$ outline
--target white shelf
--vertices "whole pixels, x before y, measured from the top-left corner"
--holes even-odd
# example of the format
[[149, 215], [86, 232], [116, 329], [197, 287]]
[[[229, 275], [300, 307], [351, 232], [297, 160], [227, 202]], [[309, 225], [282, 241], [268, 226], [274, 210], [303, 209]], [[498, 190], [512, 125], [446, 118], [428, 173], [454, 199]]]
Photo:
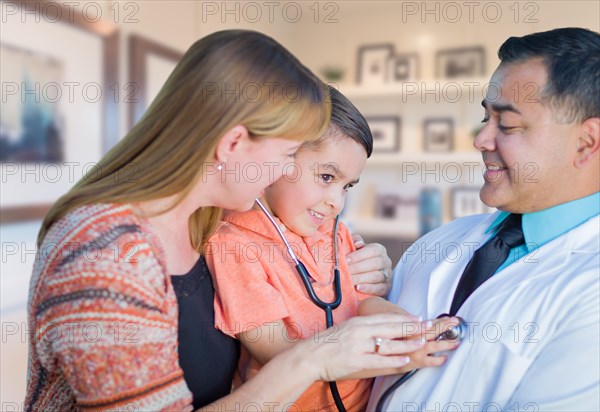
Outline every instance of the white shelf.
[[359, 216], [349, 216], [344, 218], [344, 221], [347, 222], [353, 233], [357, 233], [366, 236], [373, 236], [396, 237], [411, 239], [415, 239], [419, 237], [418, 219], [414, 219], [414, 221], [409, 221], [397, 219], [388, 219], [362, 218]]
[[412, 97], [421, 98], [422, 92], [426, 91], [432, 93], [437, 90], [443, 93], [451, 88], [457, 88], [462, 91], [467, 92], [471, 90], [480, 92], [485, 86], [489, 84], [489, 79], [485, 78], [475, 78], [471, 79], [457, 79], [451, 80], [447, 79], [433, 80], [419, 80], [400, 83], [377, 85], [368, 85], [340, 84], [339, 89], [344, 95], [350, 99], [364, 97], [399, 97], [406, 95], [407, 100]]
[[470, 167], [470, 164], [476, 163], [478, 167], [483, 167], [481, 153], [476, 151], [464, 152], [456, 151], [445, 153], [427, 153], [423, 152], [419, 153], [375, 153], [367, 160], [367, 166], [372, 165], [388, 166], [399, 165], [406, 162], [431, 164], [436, 163], [458, 163]]

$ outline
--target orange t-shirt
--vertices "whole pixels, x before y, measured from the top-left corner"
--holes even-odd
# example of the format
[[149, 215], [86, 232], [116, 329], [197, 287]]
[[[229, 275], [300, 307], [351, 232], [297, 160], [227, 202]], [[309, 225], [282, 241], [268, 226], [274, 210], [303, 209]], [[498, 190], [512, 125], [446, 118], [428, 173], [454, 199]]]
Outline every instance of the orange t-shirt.
[[[210, 238], [206, 253], [206, 259], [214, 280], [215, 292], [215, 327], [231, 336], [254, 329], [267, 323], [283, 320], [289, 338], [307, 338], [326, 329], [325, 312], [312, 303], [287, 251], [275, 229], [262, 211], [254, 210], [246, 212], [230, 212], [216, 233]], [[333, 222], [322, 226], [314, 236], [304, 238], [288, 230], [284, 233], [299, 259], [303, 262], [314, 280], [313, 286], [320, 299], [327, 302], [333, 301]], [[351, 236], [346, 226], [340, 222], [337, 236], [342, 295], [342, 304], [332, 312], [335, 325], [357, 314], [358, 301], [368, 297], [355, 290], [345, 258], [346, 254], [355, 249]], [[372, 379], [339, 381], [337, 384], [342, 399], [348, 411], [364, 410], [369, 398]], [[322, 410], [336, 410], [327, 382], [316, 382], [298, 398], [295, 406], [303, 411]], [[261, 367], [256, 360], [250, 359], [248, 364], [240, 365], [242, 381], [248, 380]]]

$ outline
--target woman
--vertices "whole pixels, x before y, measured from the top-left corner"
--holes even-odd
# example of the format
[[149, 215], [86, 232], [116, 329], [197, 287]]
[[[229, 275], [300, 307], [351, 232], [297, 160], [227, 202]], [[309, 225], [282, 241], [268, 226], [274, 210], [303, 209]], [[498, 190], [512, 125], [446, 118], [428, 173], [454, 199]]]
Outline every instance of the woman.
[[[204, 270], [205, 262], [200, 258], [207, 239], [219, 221], [221, 208], [248, 210], [265, 187], [281, 176], [302, 141], [320, 136], [328, 126], [330, 111], [327, 92], [318, 79], [279, 44], [260, 33], [245, 31], [224, 31], [202, 38], [188, 50], [141, 121], [99, 162], [96, 172], [85, 177], [52, 207], [42, 226], [38, 239], [39, 250], [30, 287], [29, 322], [35, 338], [31, 339], [26, 406], [27, 410], [105, 409], [132, 410], [192, 409], [192, 399], [178, 359], [178, 303], [169, 276]], [[208, 339], [198, 339], [197, 357], [213, 360], [215, 366], [200, 371], [205, 382], [220, 381], [217, 387], [196, 395], [197, 403], [227, 410], [252, 403], [262, 408], [283, 409], [316, 380], [335, 380], [360, 371], [400, 367], [408, 363], [404, 354], [419, 347], [418, 341], [392, 341], [405, 335], [401, 323], [412, 319], [397, 314], [355, 319], [304, 342], [271, 360], [254, 379], [228, 395], [237, 354], [234, 343], [209, 344]], [[194, 320], [182, 318], [181, 325], [191, 325]], [[212, 308], [212, 298], [205, 304]]]

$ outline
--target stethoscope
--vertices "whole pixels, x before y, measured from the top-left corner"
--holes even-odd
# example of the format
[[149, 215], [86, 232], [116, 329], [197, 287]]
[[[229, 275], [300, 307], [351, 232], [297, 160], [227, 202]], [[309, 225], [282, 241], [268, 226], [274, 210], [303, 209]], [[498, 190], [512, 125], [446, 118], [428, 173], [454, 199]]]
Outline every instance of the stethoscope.
[[[322, 300], [317, 296], [310, 280], [312, 278], [305, 266], [298, 258], [277, 223], [269, 212], [259, 199], [256, 199], [256, 203], [261, 209], [275, 228], [279, 236], [284, 243], [289, 255], [293, 261], [311, 301], [325, 312], [326, 316], [326, 324], [327, 328], [333, 326], [333, 317], [332, 313], [340, 304], [342, 300], [342, 296], [338, 263], [337, 235], [339, 220], [339, 214], [335, 220], [333, 237], [334, 243], [334, 287], [335, 297], [333, 301], [329, 303]], [[467, 328], [466, 322], [461, 317], [456, 317], [460, 322], [436, 337], [434, 341], [449, 340], [462, 340], [466, 334]], [[381, 412], [392, 394], [399, 387], [411, 378], [420, 369], [414, 369], [401, 377], [383, 393], [376, 407], [376, 412]], [[335, 381], [329, 382], [331, 392], [337, 407], [340, 412], [346, 411], [341, 399]], [[439, 317], [450, 316], [446, 314], [441, 314]]]
[[[312, 277], [304, 265], [299, 259], [273, 217], [258, 198], [255, 202], [265, 214], [276, 230], [279, 236], [285, 245], [289, 255], [293, 262], [311, 301], [325, 312], [326, 318], [326, 328], [333, 326], [333, 310], [340, 306], [342, 299], [338, 256], [337, 235], [340, 215], [336, 216], [333, 235], [334, 251], [334, 266], [333, 270], [334, 276], [333, 282], [334, 288], [334, 300], [331, 302], [326, 302], [320, 299], [315, 292], [311, 282]], [[335, 380], [328, 383], [337, 408], [341, 412], [346, 411], [341, 399]]]

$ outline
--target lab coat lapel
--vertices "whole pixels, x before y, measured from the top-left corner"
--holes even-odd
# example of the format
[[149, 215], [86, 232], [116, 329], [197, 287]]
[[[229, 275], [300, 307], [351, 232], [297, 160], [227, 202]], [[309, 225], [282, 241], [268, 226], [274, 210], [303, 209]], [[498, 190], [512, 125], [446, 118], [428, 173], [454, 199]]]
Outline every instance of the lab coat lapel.
[[484, 233], [500, 212], [496, 212], [477, 223], [475, 227], [471, 227], [470, 222], [465, 222], [464, 227], [457, 230], [464, 230], [465, 234], [460, 243], [454, 242], [449, 246], [448, 244], [440, 245], [442, 242], [427, 247], [432, 248], [435, 246], [443, 247], [436, 254], [436, 259], [439, 262], [432, 262], [427, 266], [430, 271], [427, 299], [428, 303], [427, 308], [427, 318], [431, 319], [449, 311], [454, 293], [464, 269], [471, 258], [474, 251], [487, 241], [491, 234]]
[[[520, 286], [525, 287], [527, 283], [535, 280], [539, 281], [540, 276], [552, 279], [554, 275], [563, 271], [573, 253], [593, 253], [593, 251], [586, 251], [589, 247], [586, 241], [589, 226], [593, 222], [588, 222], [581, 227], [571, 231], [565, 235], [561, 236], [533, 251], [494, 275], [477, 289], [473, 293], [456, 314], [460, 316], [470, 316], [472, 311], [480, 316], [483, 308], [489, 303], [490, 307], [495, 307], [494, 303], [496, 300], [507, 299], [516, 288]], [[457, 286], [454, 285], [452, 291]]]

